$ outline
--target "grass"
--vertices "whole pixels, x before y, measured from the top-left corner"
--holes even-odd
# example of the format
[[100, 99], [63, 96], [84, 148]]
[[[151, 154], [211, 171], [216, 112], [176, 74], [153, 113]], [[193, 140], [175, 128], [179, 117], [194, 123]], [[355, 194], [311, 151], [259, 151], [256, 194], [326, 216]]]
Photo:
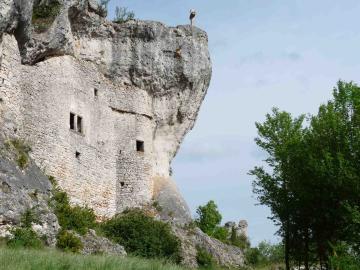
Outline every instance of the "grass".
[[185, 270], [185, 268], [171, 264], [167, 264], [158, 260], [151, 260], [132, 257], [120, 258], [122, 257], [99, 255], [90, 255], [86, 256], [60, 252], [52, 249], [38, 250], [18, 249], [0, 248], [0, 269], [5, 270], [52, 270], [111, 270], [115, 269], [128, 270], [145, 270], [149, 269], [154, 270]]

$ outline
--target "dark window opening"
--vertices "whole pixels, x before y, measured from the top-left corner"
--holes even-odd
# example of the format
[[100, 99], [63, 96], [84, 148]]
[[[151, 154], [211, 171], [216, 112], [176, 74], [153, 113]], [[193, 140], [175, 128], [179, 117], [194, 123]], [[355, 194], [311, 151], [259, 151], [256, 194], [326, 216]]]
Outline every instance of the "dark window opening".
[[77, 117], [77, 131], [80, 133], [82, 133], [82, 117], [78, 116]]
[[94, 88], [94, 96], [97, 97], [98, 95], [98, 89], [96, 88]]
[[70, 129], [75, 130], [75, 114], [71, 113], [70, 114]]
[[144, 142], [139, 140], [137, 140], [136, 143], [136, 150], [139, 152], [144, 152]]
[[76, 151], [75, 155], [77, 159], [78, 158], [80, 157], [80, 152]]
[[125, 183], [124, 182], [120, 182], [121, 187], [124, 187], [125, 185]]

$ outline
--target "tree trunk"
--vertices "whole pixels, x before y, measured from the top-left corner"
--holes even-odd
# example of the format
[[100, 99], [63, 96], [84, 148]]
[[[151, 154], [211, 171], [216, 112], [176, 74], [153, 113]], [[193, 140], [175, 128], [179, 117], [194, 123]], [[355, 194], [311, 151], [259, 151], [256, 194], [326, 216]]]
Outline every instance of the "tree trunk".
[[305, 270], [309, 270], [309, 231], [310, 230], [306, 229], [305, 236], [305, 251], [304, 262]]
[[290, 253], [289, 255], [290, 247], [290, 243], [289, 226], [289, 219], [288, 217], [286, 221], [285, 232], [285, 260], [286, 270], [290, 270]]

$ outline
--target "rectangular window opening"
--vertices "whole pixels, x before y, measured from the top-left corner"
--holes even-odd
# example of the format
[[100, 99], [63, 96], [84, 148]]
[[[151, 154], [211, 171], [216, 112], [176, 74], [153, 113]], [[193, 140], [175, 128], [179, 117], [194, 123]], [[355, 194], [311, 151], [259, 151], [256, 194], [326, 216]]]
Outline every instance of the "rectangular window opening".
[[144, 141], [137, 140], [136, 143], [136, 150], [139, 152], [144, 152]]
[[78, 158], [79, 160], [80, 156], [80, 152], [76, 151], [75, 154], [76, 158]]
[[82, 133], [82, 117], [78, 116], [77, 117], [77, 132]]
[[70, 114], [70, 128], [71, 130], [75, 130], [75, 114], [71, 113]]
[[98, 95], [98, 89], [96, 88], [94, 88], [94, 96], [97, 97]]

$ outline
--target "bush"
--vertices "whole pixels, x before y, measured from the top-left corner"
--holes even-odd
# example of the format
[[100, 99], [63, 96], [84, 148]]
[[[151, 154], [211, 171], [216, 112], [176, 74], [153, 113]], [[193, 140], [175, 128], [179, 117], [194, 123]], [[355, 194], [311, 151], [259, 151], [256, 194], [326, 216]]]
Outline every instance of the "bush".
[[178, 238], [172, 234], [171, 229], [169, 225], [160, 221], [156, 221], [151, 217], [147, 216], [140, 210], [129, 210], [121, 214], [116, 216], [101, 225], [102, 230], [107, 237], [125, 247], [126, 251], [134, 255], [149, 258], [165, 258], [177, 262], [180, 260], [180, 242]]
[[54, 0], [47, 4], [39, 4], [41, 3], [34, 4], [32, 16], [32, 24], [34, 25], [35, 31], [39, 32], [43, 32], [47, 30], [51, 25], [55, 19], [59, 14], [62, 6], [58, 1]]
[[20, 223], [22, 227], [27, 228], [31, 228], [33, 222], [34, 223], [38, 223], [40, 222], [39, 219], [32, 209], [28, 209], [22, 214], [21, 218]]
[[250, 243], [246, 235], [242, 234], [241, 235], [237, 235], [237, 234], [234, 228], [233, 228], [231, 233], [230, 240], [229, 239], [230, 244], [238, 247], [244, 250], [249, 248], [250, 247]]
[[56, 247], [64, 251], [68, 252], [72, 252], [76, 253], [80, 252], [83, 248], [83, 245], [80, 239], [72, 233], [68, 231], [64, 230], [62, 230], [58, 233], [57, 238], [57, 242]]
[[127, 8], [123, 7], [116, 7], [115, 13], [115, 17], [113, 21], [113, 22], [118, 23], [122, 23], [126, 22], [135, 18], [135, 13], [132, 11], [128, 11]]
[[53, 191], [52, 203], [54, 208], [54, 212], [58, 218], [59, 224], [63, 229], [69, 230], [73, 230], [83, 235], [87, 233], [88, 229], [94, 228], [96, 225], [96, 217], [93, 210], [87, 207], [74, 206], [74, 207], [70, 206], [69, 199], [67, 194], [56, 187]]
[[245, 260], [247, 264], [252, 265], [254, 266], [259, 264], [260, 263], [260, 259], [261, 255], [259, 249], [255, 247], [256, 248], [251, 248], [247, 250], [246, 249], [245, 256]]
[[13, 233], [13, 238], [9, 239], [8, 238], [7, 244], [9, 247], [14, 248], [21, 248], [19, 247], [32, 248], [39, 249], [43, 247], [43, 243], [42, 242], [36, 233], [30, 228], [17, 228], [11, 231], [12, 235]]
[[205, 250], [205, 249], [198, 246], [196, 247], [197, 251], [196, 259], [199, 266], [199, 267], [207, 269], [212, 269], [215, 265], [214, 260], [211, 254]]
[[228, 241], [229, 235], [228, 229], [224, 227], [219, 226], [215, 228], [213, 233], [212, 236], [213, 237], [225, 243], [230, 244], [231, 244], [229, 240]]
[[360, 256], [353, 251], [350, 247], [345, 244], [339, 244], [333, 248], [333, 256], [330, 257], [330, 264], [332, 268], [332, 269], [343, 270], [356, 270], [360, 269]]

